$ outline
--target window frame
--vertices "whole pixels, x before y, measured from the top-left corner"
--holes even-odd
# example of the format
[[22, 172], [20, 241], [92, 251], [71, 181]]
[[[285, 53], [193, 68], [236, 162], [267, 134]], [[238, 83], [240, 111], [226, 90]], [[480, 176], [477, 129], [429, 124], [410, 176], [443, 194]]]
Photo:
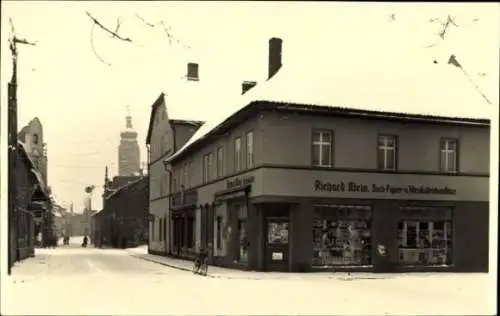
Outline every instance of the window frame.
[[224, 176], [224, 150], [223, 146], [219, 146], [217, 149], [216, 154], [217, 163], [216, 164], [217, 171], [216, 172], [217, 178], [220, 178]]
[[[315, 168], [334, 168], [334, 150], [335, 138], [334, 140], [335, 135], [334, 131], [330, 129], [314, 128], [311, 132], [311, 140], [310, 144], [311, 150], [311, 166]], [[322, 156], [322, 146], [328, 143], [322, 141], [323, 138], [322, 133], [326, 133], [330, 135], [330, 140], [329, 144], [330, 148], [329, 153], [330, 151], [330, 165], [324, 165], [321, 160]], [[317, 165], [314, 164], [314, 154], [316, 145], [319, 145], [319, 149], [320, 155], [318, 158], [319, 164]], [[320, 133], [320, 141], [314, 141], [314, 137], [316, 133]]]
[[[254, 139], [254, 135], [255, 135], [253, 130], [248, 130], [245, 136], [246, 146], [246, 157], [245, 162], [247, 170], [248, 169], [255, 167], [255, 158], [254, 143], [255, 145]], [[251, 147], [249, 144], [249, 139], [251, 139]], [[251, 164], [250, 161], [250, 157], [251, 159]]]
[[204, 154], [202, 157], [202, 183], [204, 184], [208, 182], [207, 177], [208, 159], [208, 154]]
[[[459, 140], [458, 138], [448, 137], [441, 137], [439, 143], [439, 169], [441, 173], [454, 174], [458, 173], [459, 171]], [[449, 152], [454, 152], [454, 162], [455, 166], [454, 170], [449, 170], [449, 163], [447, 159], [445, 160], [446, 162], [444, 168], [443, 167], [443, 153], [451, 153]], [[445, 142], [447, 143], [451, 141], [455, 143], [455, 150], [453, 151], [448, 151], [448, 149], [444, 149], [444, 151], [441, 147], [442, 143]], [[444, 157], [449, 157], [447, 155]]]
[[[234, 138], [234, 172], [238, 172], [242, 170], [242, 157], [242, 140], [241, 136], [239, 136]], [[237, 143], [239, 143], [239, 150], [237, 150], [238, 146], [237, 147]]]
[[[376, 147], [377, 165], [377, 169], [381, 171], [398, 171], [399, 162], [398, 164], [399, 157], [399, 139], [397, 135], [393, 134], [377, 134]], [[388, 155], [385, 154], [390, 147], [387, 147], [387, 140], [384, 145], [385, 146], [380, 146], [379, 142], [381, 138], [386, 138], [386, 140], [393, 139], [394, 141], [394, 146], [393, 148], [394, 152], [393, 157], [394, 161], [394, 165], [391, 169], [387, 167], [387, 159]], [[382, 166], [379, 155], [379, 151], [385, 148], [384, 155], [384, 160]]]
[[208, 154], [208, 171], [207, 169], [208, 177], [207, 182], [209, 182], [213, 180], [212, 174], [214, 169], [213, 158], [213, 154], [214, 153], [210, 152]]

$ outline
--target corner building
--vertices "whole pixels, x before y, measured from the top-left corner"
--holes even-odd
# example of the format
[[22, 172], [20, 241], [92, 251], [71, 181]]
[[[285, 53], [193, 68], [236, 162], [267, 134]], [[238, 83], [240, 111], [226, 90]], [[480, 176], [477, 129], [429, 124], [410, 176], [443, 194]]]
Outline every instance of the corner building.
[[[418, 271], [488, 272], [489, 208], [489, 169], [490, 121], [479, 113], [457, 118], [452, 111], [429, 105], [403, 112], [336, 106], [330, 98], [311, 98], [310, 103], [294, 97], [289, 85], [291, 73], [284, 68], [259, 88], [258, 84], [243, 96], [235, 111], [183, 147], [166, 161], [173, 169], [173, 187], [170, 206], [171, 222], [167, 240], [177, 256], [192, 258], [201, 247], [208, 249], [211, 264], [248, 270], [301, 272], [334, 270], [389, 272]], [[286, 94], [280, 99], [276, 92], [282, 83]]]

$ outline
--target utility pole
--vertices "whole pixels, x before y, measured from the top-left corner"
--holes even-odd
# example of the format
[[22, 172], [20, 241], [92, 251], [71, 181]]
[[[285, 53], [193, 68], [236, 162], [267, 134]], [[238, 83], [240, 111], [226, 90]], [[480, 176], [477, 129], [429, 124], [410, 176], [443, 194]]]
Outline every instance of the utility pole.
[[36, 45], [30, 42], [25, 39], [17, 38], [14, 27], [11, 19], [9, 19], [11, 26], [11, 36], [9, 40], [9, 47], [12, 55], [13, 69], [12, 77], [8, 85], [8, 147], [9, 151], [8, 156], [8, 190], [9, 194], [8, 203], [8, 232], [9, 236], [8, 251], [8, 273], [10, 276], [13, 263], [17, 258], [17, 215], [16, 208], [17, 200], [16, 180], [15, 176], [16, 172], [17, 152], [18, 147], [17, 142], [17, 69], [18, 55], [17, 44]]

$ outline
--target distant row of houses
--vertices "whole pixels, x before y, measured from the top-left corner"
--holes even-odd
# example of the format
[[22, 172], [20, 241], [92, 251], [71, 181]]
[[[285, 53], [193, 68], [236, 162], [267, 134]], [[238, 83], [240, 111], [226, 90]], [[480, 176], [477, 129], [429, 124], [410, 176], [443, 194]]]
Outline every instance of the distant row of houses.
[[[152, 106], [146, 142], [148, 149], [148, 177], [127, 186], [142, 186], [149, 196], [148, 202], [142, 199], [134, 207], [137, 213], [148, 211], [148, 249], [151, 254], [193, 259], [202, 248], [208, 250], [210, 264], [247, 270], [300, 272], [333, 270], [380, 271], [488, 271], [489, 253], [489, 191], [490, 113], [488, 107], [460, 71], [450, 65], [415, 59], [410, 66], [398, 65], [397, 69], [387, 69], [387, 63], [378, 71], [337, 74], [324, 63], [317, 67], [282, 63], [283, 41], [273, 37], [269, 42], [268, 77], [262, 82], [246, 81], [242, 83], [240, 96], [234, 98], [221, 92], [215, 100], [202, 95], [194, 102], [195, 91], [184, 91], [186, 98], [178, 98], [179, 93], [160, 94]], [[116, 211], [105, 214], [100, 225], [110, 225], [131, 198], [116, 203]], [[112, 234], [94, 237], [119, 244], [127, 229], [115, 227]], [[198, 64], [189, 63], [187, 79], [200, 85]], [[181, 108], [189, 108], [192, 118], [180, 118], [174, 114]], [[313, 55], [306, 58], [310, 62], [317, 57]], [[119, 192], [108, 199], [120, 198]]]

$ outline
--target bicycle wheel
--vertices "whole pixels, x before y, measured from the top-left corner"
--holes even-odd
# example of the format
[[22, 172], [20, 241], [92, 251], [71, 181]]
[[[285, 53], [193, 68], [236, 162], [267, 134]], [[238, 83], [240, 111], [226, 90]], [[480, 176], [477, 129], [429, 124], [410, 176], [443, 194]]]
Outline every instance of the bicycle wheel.
[[193, 264], [192, 272], [195, 274], [198, 272], [199, 267], [197, 265], [196, 259]]
[[208, 260], [206, 257], [203, 263], [203, 275], [205, 275], [206, 277], [208, 270]]

